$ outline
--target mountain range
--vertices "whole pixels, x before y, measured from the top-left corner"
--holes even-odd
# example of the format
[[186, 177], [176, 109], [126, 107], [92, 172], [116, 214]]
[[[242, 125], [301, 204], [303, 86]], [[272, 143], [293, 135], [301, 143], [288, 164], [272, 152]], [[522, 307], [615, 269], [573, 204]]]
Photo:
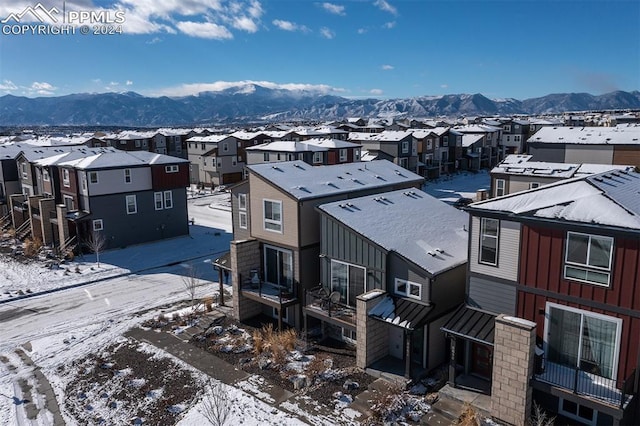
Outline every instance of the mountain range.
[[64, 96], [31, 98], [8, 95], [0, 97], [0, 126], [20, 126], [43, 125], [156, 127], [161, 126], [201, 126], [236, 123], [279, 122], [301, 120], [331, 120], [349, 117], [446, 117], [526, 114], [532, 115], [551, 114], [574, 111], [629, 109], [640, 109], [640, 91], [617, 91], [597, 96], [585, 93], [553, 94], [541, 97], [522, 100], [512, 99], [490, 99], [480, 94], [458, 94], [382, 100], [376, 99], [352, 99], [309, 91], [266, 88], [255, 84], [246, 84], [214, 92], [202, 92], [196, 95], [180, 97], [146, 97], [134, 92], [90, 94], [73, 94]]

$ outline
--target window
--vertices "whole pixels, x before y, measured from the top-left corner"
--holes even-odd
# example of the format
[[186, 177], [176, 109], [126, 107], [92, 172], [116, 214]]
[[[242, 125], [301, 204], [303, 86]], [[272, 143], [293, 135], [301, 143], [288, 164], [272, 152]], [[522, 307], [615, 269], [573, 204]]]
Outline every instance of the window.
[[267, 200], [263, 200], [264, 216], [264, 229], [267, 230], [277, 232], [282, 232], [282, 201]]
[[356, 297], [365, 292], [366, 269], [362, 267], [331, 259], [331, 291], [337, 291], [341, 294], [340, 302], [352, 306], [356, 306]]
[[131, 170], [129, 169], [124, 169], [124, 180], [126, 184], [131, 183], [132, 180], [131, 175]]
[[127, 141], [125, 140], [120, 140], [120, 144], [122, 145], [126, 145], [127, 143]]
[[169, 166], [165, 166], [165, 172], [168, 173], [177, 173], [179, 170], [179, 166], [177, 165], [167, 165]]
[[360, 157], [361, 153], [360, 149], [356, 149], [354, 152], [354, 155], [355, 161], [360, 161]]
[[173, 207], [172, 198], [172, 192], [170, 191], [164, 191], [164, 208], [166, 209], [170, 209]]
[[70, 177], [69, 170], [67, 169], [63, 169], [63, 184], [65, 187], [69, 187], [70, 185]]
[[[545, 339], [547, 359], [548, 363], [565, 366], [594, 374], [609, 379], [616, 379], [622, 324], [621, 319], [552, 303], [547, 301], [545, 320]], [[548, 368], [554, 368], [551, 364]]]
[[265, 267], [264, 278], [265, 282], [273, 284], [292, 291], [293, 281], [293, 258], [292, 251], [264, 245], [264, 263]]
[[86, 176], [83, 175], [82, 178], [82, 190], [85, 191], [87, 190], [87, 181]]
[[534, 189], [540, 187], [540, 183], [536, 182], [531, 182], [529, 185], [529, 189]]
[[609, 286], [613, 249], [613, 238], [609, 237], [591, 235], [572, 232], [568, 232], [567, 236], [564, 271], [564, 278], [604, 286]]
[[597, 411], [592, 408], [582, 405], [572, 401], [561, 398], [559, 398], [559, 404], [558, 413], [566, 417], [577, 420], [581, 423], [585, 422], [590, 425], [595, 425], [596, 423]]
[[403, 141], [402, 144], [402, 153], [408, 153], [409, 149], [409, 142], [407, 141]]
[[511, 126], [509, 125], [505, 125], [504, 124], [503, 129], [506, 132], [510, 132], [511, 130]]
[[264, 153], [263, 154], [263, 160], [264, 162], [268, 162], [270, 161], [269, 158], [269, 154], [270, 153], [266, 152]]
[[139, 140], [135, 140], [135, 147], [137, 148], [141, 147], [141, 142], [143, 141]]
[[104, 229], [103, 224], [103, 220], [101, 219], [97, 219], [93, 220], [93, 231], [101, 231]]
[[433, 148], [433, 143], [432, 139], [428, 139], [427, 142], [427, 150], [432, 150]]
[[154, 198], [155, 210], [162, 210], [163, 208], [163, 194], [160, 192], [155, 192], [154, 194]]
[[28, 175], [27, 170], [27, 164], [26, 162], [22, 162], [21, 165], [21, 170], [23, 179], [27, 179]]
[[201, 143], [201, 150], [203, 150], [203, 152], [206, 148], [206, 147], [205, 143]]
[[499, 222], [497, 219], [485, 218], [481, 218], [480, 241], [480, 247], [479, 262], [488, 265], [497, 266], [498, 260], [498, 249], [499, 227]]
[[97, 184], [98, 182], [98, 173], [96, 172], [89, 172], [89, 182], [92, 184]]
[[281, 153], [277, 153], [277, 161], [280, 161], [281, 159]]
[[[448, 136], [443, 136], [443, 146], [448, 146]], [[460, 135], [459, 140], [460, 142], [462, 137]]]
[[233, 158], [232, 156], [232, 166], [236, 166], [237, 163], [235, 155]]
[[505, 195], [505, 180], [503, 179], [496, 179], [496, 185], [495, 196], [498, 197]]
[[137, 213], [137, 204], [136, 195], [127, 195], [126, 198], [126, 208], [127, 214], [133, 214]]
[[514, 135], [514, 141], [516, 142], [520, 142], [521, 138], [521, 136], [519, 135]]
[[314, 164], [318, 164], [322, 163], [322, 153], [320, 152], [314, 152], [313, 157], [313, 162]]
[[47, 170], [43, 170], [42, 173], [42, 177], [44, 181], [50, 181], [50, 177], [48, 172]]
[[239, 223], [240, 229], [247, 229], [248, 225], [247, 208], [247, 194], [243, 193], [239, 193], [238, 196]]
[[510, 142], [510, 136], [508, 135], [506, 135], [506, 142]]
[[226, 151], [224, 152], [228, 151], [229, 147], [227, 142], [223, 143], [223, 151]]
[[339, 152], [339, 161], [342, 162], [346, 162], [347, 160], [347, 149], [340, 149]]
[[75, 205], [73, 197], [71, 196], [64, 195], [63, 198], [64, 203], [67, 209], [67, 211], [74, 211], [75, 209]]
[[399, 295], [417, 299], [421, 299], [422, 295], [422, 285], [418, 283], [396, 278], [395, 281], [395, 293]]

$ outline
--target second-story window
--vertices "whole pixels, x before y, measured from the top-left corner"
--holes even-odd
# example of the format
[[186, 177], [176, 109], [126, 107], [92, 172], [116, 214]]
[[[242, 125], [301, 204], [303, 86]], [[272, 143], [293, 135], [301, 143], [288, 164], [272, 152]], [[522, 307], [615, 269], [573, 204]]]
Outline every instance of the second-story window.
[[163, 193], [161, 192], [155, 192], [154, 194], [154, 198], [155, 210], [162, 210], [163, 208]]
[[495, 196], [498, 197], [505, 195], [505, 180], [503, 179], [496, 179], [496, 185]]
[[177, 165], [167, 165], [169, 166], [165, 166], [165, 172], [168, 173], [177, 173], [179, 170], [179, 166]]
[[282, 201], [268, 200], [263, 200], [264, 216], [264, 229], [267, 230], [282, 233]]
[[567, 234], [564, 273], [564, 277], [568, 279], [599, 285], [606, 286], [610, 286], [610, 276], [612, 260], [614, 240], [610, 237], [585, 234], [569, 231]]
[[47, 170], [43, 170], [42, 173], [42, 177], [44, 181], [50, 181], [50, 179], [49, 174]]
[[130, 169], [125, 169], [124, 172], [124, 177], [125, 183], [130, 183], [132, 182], [131, 171]]
[[26, 162], [22, 162], [21, 165], [22, 178], [25, 179], [27, 179], [28, 175], [27, 170], [27, 164]]
[[432, 139], [427, 139], [427, 148], [425, 149], [430, 150], [434, 149], [433, 148], [433, 143]]
[[421, 299], [422, 295], [422, 285], [418, 283], [396, 278], [395, 281], [395, 293], [399, 295], [417, 299]]
[[356, 149], [355, 151], [354, 149], [354, 157], [355, 161], [360, 161], [360, 157], [361, 153], [360, 149]]
[[340, 149], [339, 152], [339, 156], [340, 162], [346, 162], [347, 160], [347, 149]]
[[322, 163], [322, 153], [320, 152], [314, 152], [313, 157], [313, 162], [314, 164], [318, 164]]
[[403, 153], [408, 153], [409, 151], [409, 142], [407, 141], [403, 141], [401, 146], [402, 152]]
[[133, 214], [137, 213], [137, 204], [136, 195], [127, 195], [126, 198], [126, 208], [127, 214]]
[[172, 192], [170, 191], [164, 191], [164, 208], [167, 209], [171, 209], [173, 206], [172, 196]]
[[497, 266], [498, 262], [498, 251], [499, 229], [499, 222], [497, 219], [485, 218], [481, 218], [480, 237], [480, 245], [479, 262], [485, 264], [493, 266]]
[[248, 225], [247, 208], [247, 194], [243, 193], [239, 193], [238, 196], [239, 223], [240, 229], [247, 229]]
[[97, 184], [98, 182], [98, 173], [96, 172], [89, 172], [89, 182], [92, 184]]
[[263, 154], [263, 161], [265, 162], [269, 162], [269, 154], [270, 153], [266, 152], [264, 153]]
[[69, 187], [70, 185], [70, 174], [68, 169], [63, 169], [63, 184], [65, 187]]

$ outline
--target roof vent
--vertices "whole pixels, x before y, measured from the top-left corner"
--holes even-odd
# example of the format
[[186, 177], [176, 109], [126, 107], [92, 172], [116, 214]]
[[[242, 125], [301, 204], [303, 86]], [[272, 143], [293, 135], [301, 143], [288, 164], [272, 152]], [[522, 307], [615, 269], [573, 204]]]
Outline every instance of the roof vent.
[[293, 163], [294, 167], [304, 170], [302, 166], [300, 164], [294, 163], [294, 165]]
[[435, 255], [437, 254], [433, 251], [430, 250], [426, 253], [433, 257], [437, 256]]
[[444, 253], [444, 250], [441, 248], [436, 248], [435, 251], [439, 253]]

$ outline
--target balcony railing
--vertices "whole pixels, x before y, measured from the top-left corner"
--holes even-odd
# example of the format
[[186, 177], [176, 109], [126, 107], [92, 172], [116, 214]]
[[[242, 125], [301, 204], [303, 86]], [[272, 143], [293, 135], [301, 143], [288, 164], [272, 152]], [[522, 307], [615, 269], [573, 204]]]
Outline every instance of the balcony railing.
[[338, 319], [352, 324], [356, 324], [356, 308], [339, 301], [339, 293], [331, 293], [322, 287], [305, 291], [305, 308], [314, 310], [320, 315]]
[[296, 289], [297, 287], [294, 283], [290, 287], [274, 284], [261, 280], [242, 279], [244, 277], [241, 277], [242, 287], [242, 293], [251, 293], [261, 298], [267, 298], [277, 302], [282, 305], [289, 304], [297, 300], [297, 293]]
[[535, 380], [564, 388], [578, 394], [593, 398], [610, 405], [624, 409], [635, 395], [634, 386], [636, 370], [625, 380], [617, 380], [611, 379], [573, 367], [558, 364], [546, 361], [542, 372], [534, 375]]

